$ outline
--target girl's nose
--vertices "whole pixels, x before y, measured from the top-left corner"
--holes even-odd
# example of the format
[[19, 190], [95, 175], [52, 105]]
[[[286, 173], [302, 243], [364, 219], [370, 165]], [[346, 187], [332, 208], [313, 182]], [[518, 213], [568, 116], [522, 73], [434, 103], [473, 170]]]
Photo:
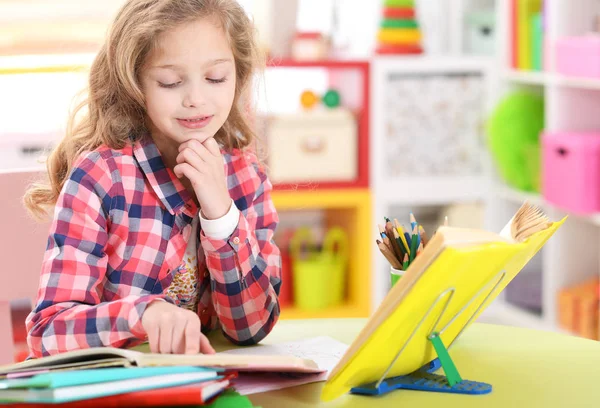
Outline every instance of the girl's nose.
[[193, 108], [198, 107], [206, 103], [205, 102], [201, 89], [197, 86], [189, 88], [186, 93], [183, 99], [183, 106], [187, 108]]

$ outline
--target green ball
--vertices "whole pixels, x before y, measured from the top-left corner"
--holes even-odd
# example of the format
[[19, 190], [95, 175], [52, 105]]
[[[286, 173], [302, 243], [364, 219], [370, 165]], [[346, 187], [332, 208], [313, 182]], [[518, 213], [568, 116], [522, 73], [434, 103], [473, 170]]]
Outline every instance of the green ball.
[[330, 108], [334, 108], [340, 105], [340, 98], [341, 100], [339, 93], [335, 90], [328, 90], [325, 94], [322, 99], [324, 104], [328, 107]]
[[525, 91], [516, 91], [503, 98], [495, 108], [487, 124], [487, 129], [489, 145], [493, 158], [501, 176], [507, 184], [520, 190], [535, 192], [540, 192], [540, 183], [541, 165], [540, 156], [541, 152], [540, 139], [540, 134], [544, 127], [544, 98], [540, 95]]

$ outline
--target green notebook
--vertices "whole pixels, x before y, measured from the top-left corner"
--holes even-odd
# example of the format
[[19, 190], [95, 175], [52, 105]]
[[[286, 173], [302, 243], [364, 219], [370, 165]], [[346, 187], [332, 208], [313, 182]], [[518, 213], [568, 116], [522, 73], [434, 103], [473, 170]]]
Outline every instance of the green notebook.
[[[72, 377], [67, 380], [60, 380], [40, 381], [39, 379], [25, 380], [21, 383], [13, 383], [17, 388], [7, 388], [0, 390], [0, 402], [50, 403], [55, 404], [108, 396], [132, 392], [183, 385], [213, 380], [219, 377], [214, 370], [206, 370], [195, 367], [189, 367], [192, 369], [181, 370], [184, 367], [178, 367], [180, 370], [172, 370], [176, 372], [147, 376], [132, 375], [134, 369], [99, 369], [93, 371], [112, 370], [132, 370], [128, 376], [124, 371], [119, 375], [107, 373], [102, 374], [97, 372], [86, 378], [86, 373], [77, 372], [82, 378], [78, 380]], [[52, 373], [48, 375], [55, 377], [63, 373]]]
[[216, 369], [209, 369], [200, 367], [180, 366], [173, 367], [154, 367], [132, 368], [110, 368], [68, 371], [46, 373], [38, 374], [28, 378], [0, 380], [0, 399], [2, 395], [2, 390], [36, 388], [34, 389], [48, 388], [50, 389], [94, 384], [118, 381], [123, 381], [132, 379], [186, 373], [204, 373], [208, 381], [216, 378], [222, 370]]
[[531, 18], [531, 30], [532, 46], [531, 50], [532, 54], [532, 69], [536, 71], [543, 71], [543, 49], [544, 45], [543, 30], [542, 23], [543, 25], [543, 18], [541, 13], [535, 13]]

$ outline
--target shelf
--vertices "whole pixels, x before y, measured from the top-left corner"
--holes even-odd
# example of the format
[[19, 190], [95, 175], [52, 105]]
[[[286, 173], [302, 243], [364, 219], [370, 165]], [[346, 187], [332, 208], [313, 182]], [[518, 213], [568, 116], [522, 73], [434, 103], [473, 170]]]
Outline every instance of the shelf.
[[494, 322], [494, 323], [535, 329], [547, 331], [562, 332], [556, 325], [546, 323], [542, 316], [510, 304], [498, 298], [484, 310], [477, 320], [481, 322]]
[[470, 202], [482, 200], [485, 196], [490, 184], [486, 177], [482, 176], [430, 177], [404, 177], [382, 182], [381, 197], [390, 202], [395, 204], [420, 205], [442, 205], [451, 203]]
[[521, 205], [524, 201], [528, 201], [533, 204], [541, 207], [546, 205], [545, 200], [538, 194], [529, 192], [521, 191], [503, 184], [496, 184], [494, 190], [498, 196], [514, 203], [514, 204]]
[[369, 316], [369, 312], [368, 308], [362, 308], [355, 305], [348, 304], [346, 305], [319, 310], [306, 310], [297, 308], [292, 306], [282, 308], [281, 315], [281, 319], [303, 319], [326, 318], [346, 318], [367, 317]]
[[570, 218], [580, 220], [600, 227], [600, 213], [597, 213], [585, 215], [572, 214], [568, 211], [557, 208], [552, 204], [548, 202], [539, 194], [521, 191], [505, 185], [497, 184], [494, 189], [497, 196], [498, 196], [517, 205], [521, 205], [524, 201], [528, 201], [531, 203], [540, 207], [552, 208], [568, 213]]
[[600, 90], [600, 79], [587, 78], [579, 77], [572, 77], [561, 75], [553, 75], [551, 78], [551, 83], [555, 85], [575, 88], [596, 90]]
[[365, 205], [370, 206], [370, 191], [366, 189], [359, 189], [341, 190], [333, 189], [329, 190], [318, 190], [277, 190], [272, 192], [272, 199], [278, 211], [285, 210], [327, 209], [354, 208]]
[[372, 258], [373, 236], [373, 229], [371, 201], [371, 192], [367, 189], [354, 189], [350, 190], [314, 190], [274, 191], [271, 196], [276, 209], [281, 214], [286, 211], [322, 210], [324, 214], [323, 219], [324, 227], [338, 226], [345, 230], [348, 235], [348, 252], [349, 256], [345, 287], [347, 304], [339, 307], [312, 312], [297, 309], [293, 307], [287, 308], [282, 308], [282, 318], [345, 317], [365, 317], [369, 315], [372, 304], [371, 299], [371, 283], [370, 274]]
[[368, 69], [369, 65], [369, 61], [357, 60], [304, 60], [282, 59], [272, 59], [267, 62], [267, 68], [300, 68], [298, 67], [307, 68], [316, 68], [333, 69], [331, 68], [348, 69], [357, 68], [364, 69]]
[[600, 90], [600, 79], [592, 78], [565, 76], [561, 74], [554, 74], [536, 71], [529, 71], [509, 70], [504, 73], [505, 80], [528, 85], [537, 85], [541, 86], [548, 85], [552, 85], [575, 88], [583, 89]]
[[371, 58], [381, 68], [389, 65], [397, 72], [408, 71], [413, 72], [416, 70], [422, 71], [441, 72], [439, 71], [450, 72], [454, 71], [463, 72], [470, 70], [478, 71], [490, 69], [494, 64], [494, 58], [483, 56], [438, 56], [421, 54], [423, 55], [378, 55]]
[[517, 70], [511, 69], [513, 70], [507, 70], [504, 74], [505, 79], [510, 81], [528, 85], [545, 85], [548, 81], [548, 76], [545, 72], [533, 71], [523, 71]]
[[325, 190], [356, 189], [364, 189], [368, 187], [368, 180], [363, 177], [363, 179], [351, 181], [338, 181], [316, 182], [279, 183], [274, 183], [273, 186], [274, 191], [278, 191], [305, 190]]
[[[343, 106], [354, 113], [356, 126], [356, 158], [357, 174], [353, 180], [345, 181], [301, 182], [294, 182], [278, 183], [274, 185], [274, 190], [301, 189], [328, 189], [369, 188], [369, 181], [370, 123], [370, 70], [371, 64], [369, 60], [318, 60], [310, 61], [287, 59], [274, 59], [268, 61], [267, 68], [273, 72], [280, 70], [282, 75], [279, 79], [283, 79], [281, 86], [293, 81], [294, 71], [307, 70], [323, 71], [321, 77], [329, 89], [337, 89], [340, 94]], [[313, 81], [303, 84], [302, 88], [309, 89], [313, 86]], [[291, 87], [297, 91], [300, 98], [300, 89]], [[290, 68], [290, 72], [281, 71]], [[268, 134], [268, 126], [265, 129]]]

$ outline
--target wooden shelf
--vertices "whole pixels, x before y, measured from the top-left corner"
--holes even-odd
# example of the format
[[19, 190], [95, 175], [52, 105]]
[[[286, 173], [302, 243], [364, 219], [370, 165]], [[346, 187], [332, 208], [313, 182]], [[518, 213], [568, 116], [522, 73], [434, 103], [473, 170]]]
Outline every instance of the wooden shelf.
[[283, 68], [317, 68], [330, 69], [334, 68], [341, 69], [349, 69], [353, 68], [368, 69], [369, 65], [369, 62], [365, 60], [314, 60], [310, 61], [287, 59], [270, 59], [267, 63], [267, 67], [272, 68], [282, 67]]
[[373, 228], [371, 203], [372, 199], [369, 189], [356, 189], [336, 190], [325, 190], [273, 191], [272, 196], [275, 207], [280, 214], [286, 211], [301, 211], [319, 209], [325, 212], [325, 227], [338, 226], [344, 229], [348, 235], [349, 241], [349, 260], [346, 283], [347, 305], [321, 311], [309, 312], [292, 308], [282, 310], [282, 318], [335, 317], [365, 317], [369, 315], [371, 306], [371, 291], [372, 279], [371, 268], [374, 233]]
[[345, 190], [331, 189], [318, 190], [276, 190], [272, 192], [272, 199], [278, 211], [283, 210], [298, 210], [322, 208], [327, 209], [354, 208], [370, 204], [370, 193], [368, 189], [347, 189]]
[[[303, 189], [303, 190], [320, 189], [369, 188], [370, 156], [370, 100], [371, 96], [370, 87], [371, 73], [370, 62], [366, 60], [337, 60], [299, 61], [288, 59], [269, 60], [266, 68], [270, 70], [285, 69], [318, 69], [326, 71], [328, 88], [338, 89], [342, 98], [342, 104], [354, 112], [356, 119], [357, 133], [356, 137], [357, 149], [356, 163], [357, 174], [354, 180], [347, 181], [317, 182], [309, 183], [305, 182], [274, 184], [274, 190]], [[343, 101], [347, 97], [348, 102]]]

